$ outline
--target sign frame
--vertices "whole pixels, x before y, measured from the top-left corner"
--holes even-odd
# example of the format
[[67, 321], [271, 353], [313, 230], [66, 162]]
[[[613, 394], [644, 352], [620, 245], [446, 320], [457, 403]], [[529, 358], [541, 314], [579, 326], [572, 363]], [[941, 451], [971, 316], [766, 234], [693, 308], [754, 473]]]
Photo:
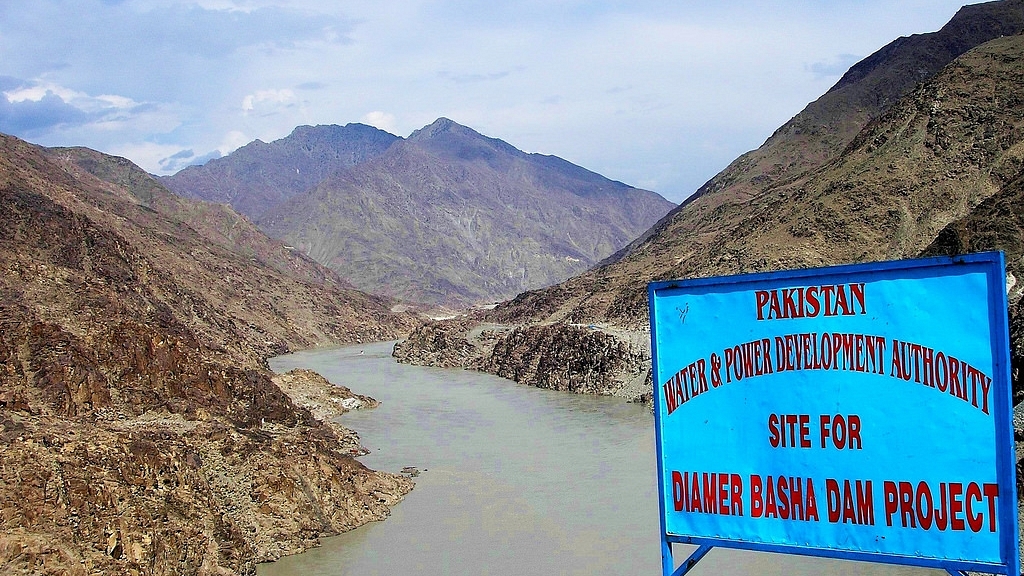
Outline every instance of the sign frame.
[[[943, 569], [954, 575], [969, 570], [1017, 576], [1021, 573], [1016, 481], [1016, 456], [1013, 436], [1009, 341], [1008, 304], [1005, 286], [1005, 258], [1002, 252], [985, 252], [953, 257], [939, 257], [857, 264], [716, 277], [652, 282], [648, 286], [648, 302], [651, 334], [652, 376], [663, 576], [681, 576], [687, 573], [714, 547], [718, 547]], [[924, 273], [934, 269], [938, 275], [952, 272], [956, 266], [966, 266], [986, 274], [989, 315], [988, 324], [992, 357], [993, 413], [996, 441], [995, 453], [996, 467], [995, 473], [999, 491], [997, 518], [999, 523], [999, 563], [929, 558], [911, 555], [760, 542], [695, 534], [669, 533], [667, 520], [672, 504], [670, 495], [666, 499], [665, 443], [663, 421], [664, 403], [659, 386], [668, 377], [660, 372], [658, 308], [668, 293], [677, 295], [688, 290], [712, 290], [718, 287], [748, 286], [751, 291], [760, 285], [791, 281], [793, 285], [808, 284], [821, 277], [853, 277], [859, 280], [885, 278], [898, 274]], [[673, 550], [675, 544], [697, 545], [695, 549], [676, 568]]]

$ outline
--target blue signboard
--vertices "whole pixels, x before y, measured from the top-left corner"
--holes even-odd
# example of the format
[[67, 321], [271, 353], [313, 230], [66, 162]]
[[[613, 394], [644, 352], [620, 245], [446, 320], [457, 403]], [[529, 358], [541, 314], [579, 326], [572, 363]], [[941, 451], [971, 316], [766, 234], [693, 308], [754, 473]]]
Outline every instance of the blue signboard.
[[[657, 283], [649, 286], [656, 426], [665, 576], [684, 573], [712, 547], [719, 546], [1016, 575], [1020, 573], [1004, 266], [1001, 252], [940, 258]], [[700, 545], [688, 561], [676, 569], [671, 555], [674, 542]]]

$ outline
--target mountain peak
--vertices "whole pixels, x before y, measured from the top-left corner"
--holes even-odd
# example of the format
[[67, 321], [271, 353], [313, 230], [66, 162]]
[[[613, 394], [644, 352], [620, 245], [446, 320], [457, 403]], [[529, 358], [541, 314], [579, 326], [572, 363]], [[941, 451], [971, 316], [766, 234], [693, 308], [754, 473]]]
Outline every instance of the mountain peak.
[[312, 254], [356, 285], [409, 300], [460, 307], [511, 297], [519, 292], [558, 282], [611, 254], [662, 217], [673, 205], [656, 194], [620, 185], [559, 158], [525, 154], [502, 140], [488, 137], [446, 118], [440, 118], [393, 145], [380, 156], [329, 179], [264, 214], [259, 220], [260, 227], [307, 254]]
[[445, 117], [440, 117], [432, 123], [424, 127], [413, 132], [409, 137], [409, 141], [424, 140], [451, 133], [454, 134], [480, 136], [477, 132], [465, 126], [459, 124]]
[[412, 133], [407, 141], [422, 149], [464, 160], [482, 160], [495, 165], [507, 163], [511, 158], [524, 156], [523, 152], [502, 140], [486, 136], [468, 127], [459, 124], [445, 117], [441, 117], [429, 125]]
[[453, 127], [462, 126], [448, 118], [444, 117], [440, 117], [427, 127], [436, 131], [441, 130], [448, 130]]

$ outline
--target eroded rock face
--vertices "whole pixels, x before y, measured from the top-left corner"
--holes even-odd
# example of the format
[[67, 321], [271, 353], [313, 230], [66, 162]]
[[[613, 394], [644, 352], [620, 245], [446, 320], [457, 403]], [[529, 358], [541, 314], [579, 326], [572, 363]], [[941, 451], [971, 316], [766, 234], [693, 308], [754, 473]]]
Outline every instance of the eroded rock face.
[[645, 347], [605, 331], [601, 327], [566, 324], [511, 326], [492, 324], [479, 325], [472, 319], [429, 322], [416, 329], [407, 340], [395, 345], [394, 355], [398, 361], [413, 364], [473, 369], [483, 371], [521, 383], [543, 388], [580, 393], [621, 396], [631, 400], [642, 400], [645, 379], [649, 385], [650, 371], [650, 352]]
[[[370, 471], [352, 458], [362, 452], [354, 433], [315, 418], [308, 408], [296, 405], [264, 372], [199, 361], [191, 348], [128, 325], [118, 325], [114, 336], [90, 338], [89, 346], [51, 324], [3, 325], [0, 343], [3, 394], [0, 398], [0, 519], [0, 564], [21, 573], [133, 573], [253, 573], [256, 563], [307, 549], [322, 535], [337, 533], [383, 517], [412, 486], [404, 477]], [[357, 399], [360, 405], [373, 406], [372, 398], [358, 397], [319, 378], [305, 395], [295, 395], [311, 406], [317, 398]], [[325, 419], [345, 410], [344, 403], [316, 407], [317, 415]]]
[[468, 340], [471, 323], [464, 320], [443, 320], [424, 323], [412, 332], [407, 339], [395, 345], [393, 356], [401, 362], [418, 365], [452, 368], [479, 368], [482, 364], [484, 357], [491, 351], [487, 346], [475, 345]]
[[[352, 458], [362, 452], [355, 434], [333, 423], [326, 424], [309, 410], [326, 419], [346, 410], [346, 399], [368, 407], [376, 404], [307, 374], [300, 407], [263, 371], [216, 363], [201, 355], [202, 347], [186, 333], [178, 338], [124, 320], [84, 340], [50, 323], [22, 321], [0, 323], [0, 462], [0, 563], [16, 573], [158, 573], [163, 574], [254, 573], [256, 563], [304, 550], [317, 543], [319, 536], [337, 533], [384, 517], [412, 486], [407, 478], [370, 471]], [[335, 398], [342, 402], [317, 405], [316, 399]]]
[[491, 356], [484, 365], [485, 371], [520, 382], [543, 388], [580, 393], [607, 394], [624, 385], [624, 380], [642, 377], [644, 357], [641, 351], [614, 337], [594, 329], [570, 325], [519, 326], [496, 341]]

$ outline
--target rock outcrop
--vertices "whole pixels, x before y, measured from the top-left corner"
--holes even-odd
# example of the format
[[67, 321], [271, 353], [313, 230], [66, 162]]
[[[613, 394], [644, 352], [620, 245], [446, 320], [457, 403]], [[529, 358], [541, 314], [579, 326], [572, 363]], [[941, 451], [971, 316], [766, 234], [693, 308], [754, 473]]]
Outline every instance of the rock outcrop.
[[[470, 339], [469, 333], [474, 324], [468, 319], [437, 320], [424, 323], [418, 327], [404, 340], [395, 345], [393, 355], [401, 362], [418, 365], [448, 368], [458, 368], [479, 369], [492, 350], [492, 346], [487, 345], [489, 338]], [[480, 328], [479, 333], [493, 334], [493, 329]]]
[[429, 322], [420, 326], [404, 341], [395, 345], [394, 356], [401, 362], [423, 365], [474, 369], [497, 375], [520, 383], [548, 389], [581, 393], [621, 396], [631, 400], [642, 400], [646, 389], [644, 384], [650, 382], [650, 356], [643, 345], [604, 331], [601, 327], [564, 324], [509, 326], [492, 324], [480, 326], [468, 319]]

